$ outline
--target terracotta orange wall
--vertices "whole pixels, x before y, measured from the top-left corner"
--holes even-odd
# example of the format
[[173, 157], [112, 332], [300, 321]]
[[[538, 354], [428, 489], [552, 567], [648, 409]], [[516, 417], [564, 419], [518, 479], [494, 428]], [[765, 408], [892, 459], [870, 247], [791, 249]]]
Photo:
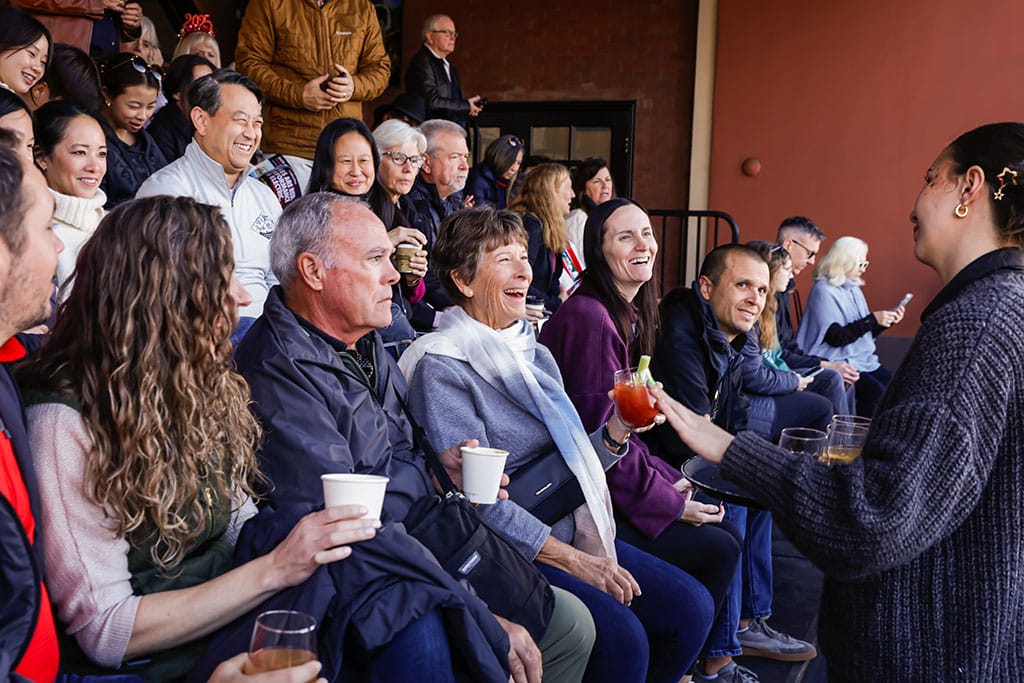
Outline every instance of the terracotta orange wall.
[[[975, 126], [992, 121], [1024, 120], [1024, 89], [1022, 85], [1024, 4], [1010, 0], [998, 0], [975, 6], [949, 0], [868, 0], [849, 2], [723, 0], [719, 5], [710, 188], [710, 205], [734, 214], [744, 239], [773, 239], [779, 220], [791, 214], [809, 215], [832, 239], [850, 233], [868, 241], [870, 249], [865, 293], [871, 307], [893, 306], [907, 290], [916, 293], [906, 321], [891, 333], [909, 336], [917, 330], [919, 314], [941, 287], [933, 272], [913, 259], [912, 229], [908, 217], [928, 165], [951, 139]], [[741, 174], [741, 161], [750, 155], [763, 159], [763, 171], [753, 179]], [[804, 295], [811, 285], [809, 271], [798, 278]]]
[[403, 71], [422, 42], [420, 31], [424, 19], [430, 14], [443, 11], [452, 17], [460, 34], [452, 60], [457, 66], [466, 94], [483, 94], [489, 101], [616, 100], [637, 100], [633, 197], [651, 208], [683, 208], [687, 206], [697, 0], [650, 0], [629, 4], [616, 0], [519, 0], [515, 2], [484, 2], [480, 0], [447, 0], [443, 3], [406, 0], [403, 12]]

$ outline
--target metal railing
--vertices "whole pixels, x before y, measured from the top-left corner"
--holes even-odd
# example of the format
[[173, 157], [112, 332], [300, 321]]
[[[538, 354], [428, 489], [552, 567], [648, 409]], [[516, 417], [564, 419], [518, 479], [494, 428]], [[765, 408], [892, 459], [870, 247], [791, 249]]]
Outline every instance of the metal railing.
[[712, 210], [649, 210], [649, 214], [659, 247], [659, 276], [662, 294], [679, 285], [689, 286], [696, 277], [705, 254], [712, 248], [722, 243], [723, 234], [727, 229], [729, 242], [736, 243], [740, 241], [739, 229], [734, 219], [728, 213]]

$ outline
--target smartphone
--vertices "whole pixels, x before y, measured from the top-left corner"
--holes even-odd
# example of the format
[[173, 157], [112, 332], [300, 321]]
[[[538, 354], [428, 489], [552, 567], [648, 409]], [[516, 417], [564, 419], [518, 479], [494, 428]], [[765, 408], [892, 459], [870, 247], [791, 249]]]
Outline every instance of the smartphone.
[[913, 294], [908, 292], [904, 296], [897, 305], [895, 309], [906, 306], [910, 302], [914, 296]]
[[824, 368], [820, 366], [812, 368], [800, 372], [801, 376], [808, 378], [815, 376], [824, 370]]

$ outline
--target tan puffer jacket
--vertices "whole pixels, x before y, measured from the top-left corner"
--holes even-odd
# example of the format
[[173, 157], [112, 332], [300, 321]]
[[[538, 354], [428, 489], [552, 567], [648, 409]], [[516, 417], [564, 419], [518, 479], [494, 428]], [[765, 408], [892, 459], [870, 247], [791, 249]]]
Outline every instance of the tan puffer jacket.
[[[362, 102], [375, 99], [386, 89], [390, 76], [390, 60], [385, 50], [377, 16], [369, 0], [328, 0], [321, 9], [316, 0], [250, 0], [238, 36], [236, 58], [238, 71], [250, 77], [265, 91], [263, 148], [266, 153], [282, 153], [312, 159], [318, 134], [327, 123], [341, 117], [362, 118]], [[325, 74], [336, 74], [334, 63], [341, 64], [352, 75], [355, 87], [352, 99], [326, 111], [311, 112], [302, 105], [302, 88], [308, 81]]]

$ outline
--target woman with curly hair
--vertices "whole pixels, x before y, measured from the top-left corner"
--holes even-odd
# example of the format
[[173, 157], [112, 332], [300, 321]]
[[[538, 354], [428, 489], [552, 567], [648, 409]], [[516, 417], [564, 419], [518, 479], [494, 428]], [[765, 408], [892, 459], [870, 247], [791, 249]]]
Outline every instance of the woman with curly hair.
[[184, 198], [156, 197], [126, 203], [107, 215], [79, 254], [75, 285], [38, 360], [22, 369], [31, 445], [35, 454], [42, 501], [47, 581], [57, 616], [70, 636], [61, 663], [67, 674], [115, 670], [153, 680], [176, 680], [190, 669], [215, 631], [253, 610], [273, 594], [306, 581], [319, 566], [350, 556], [348, 544], [373, 537], [375, 522], [359, 519], [362, 509], [341, 506], [305, 515], [270, 553], [233, 568], [233, 549], [242, 525], [257, 512], [251, 499], [257, 474], [255, 452], [261, 429], [248, 409], [249, 387], [231, 368], [230, 334], [245, 294], [233, 289], [231, 233], [218, 209]]
[[570, 246], [566, 230], [565, 219], [574, 195], [568, 170], [564, 166], [554, 163], [543, 163], [529, 170], [513, 203], [509, 208], [522, 216], [523, 223], [528, 235], [528, 254], [533, 273], [533, 279], [529, 289], [530, 295], [543, 297], [546, 310], [553, 312], [557, 309], [568, 292], [563, 290], [559, 281], [565, 265], [563, 255]]

